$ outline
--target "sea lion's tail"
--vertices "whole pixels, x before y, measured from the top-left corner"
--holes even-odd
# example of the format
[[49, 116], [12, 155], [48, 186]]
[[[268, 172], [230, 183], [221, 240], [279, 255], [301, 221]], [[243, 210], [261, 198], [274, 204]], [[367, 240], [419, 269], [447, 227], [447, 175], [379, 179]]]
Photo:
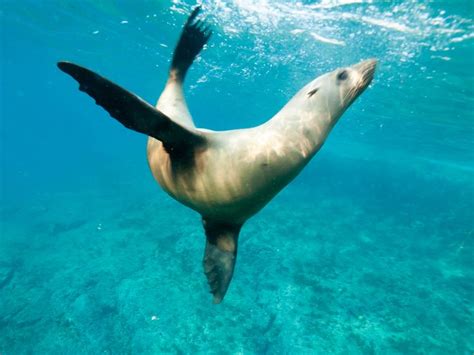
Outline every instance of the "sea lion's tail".
[[237, 253], [238, 236], [242, 225], [238, 225], [227, 223], [216, 222], [203, 218], [203, 224], [206, 235], [206, 244], [203, 262], [204, 269], [210, 288], [210, 290], [214, 297], [214, 303], [220, 303], [223, 299], [226, 293], [233, 275]]
[[212, 33], [209, 27], [202, 21], [196, 19], [201, 7], [195, 7], [185, 24], [173, 55], [170, 71], [170, 77], [178, 80], [183, 81], [187, 71], [195, 59], [209, 39]]

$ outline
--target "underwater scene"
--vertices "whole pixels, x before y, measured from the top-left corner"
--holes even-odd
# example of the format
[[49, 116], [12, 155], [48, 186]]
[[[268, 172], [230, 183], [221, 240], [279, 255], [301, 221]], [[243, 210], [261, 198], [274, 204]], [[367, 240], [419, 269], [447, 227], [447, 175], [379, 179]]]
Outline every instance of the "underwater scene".
[[[77, 82], [57, 68], [58, 61], [69, 61], [91, 69], [154, 105], [164, 88], [181, 31], [197, 2], [182, 0], [44, 0], [0, 1], [0, 143], [0, 354], [474, 354], [474, 5], [473, 1], [267, 0], [203, 0], [196, 21], [204, 21], [212, 35], [188, 71], [184, 85], [185, 98], [196, 127], [217, 131], [241, 130], [266, 124], [303, 87], [322, 75], [333, 71], [342, 83], [354, 64], [374, 57], [378, 61], [371, 83], [339, 119], [318, 152], [287, 186], [242, 226], [233, 278], [221, 303], [214, 304], [202, 259], [208, 248], [200, 214], [170, 197], [153, 178], [147, 158], [147, 137], [122, 126], [80, 89]], [[215, 170], [223, 166], [223, 181], [244, 165], [228, 152], [242, 142], [248, 157], [263, 144], [278, 153], [281, 167], [293, 162], [284, 146], [302, 144], [291, 125], [272, 126], [282, 141], [266, 141], [263, 136], [233, 131], [221, 135], [235, 141], [213, 165]], [[325, 93], [322, 85], [307, 94], [305, 100], [316, 100]], [[133, 96], [132, 101], [151, 112], [158, 112]], [[256, 179], [247, 179], [242, 186], [256, 186]], [[218, 180], [214, 191], [206, 199], [218, 198]]]

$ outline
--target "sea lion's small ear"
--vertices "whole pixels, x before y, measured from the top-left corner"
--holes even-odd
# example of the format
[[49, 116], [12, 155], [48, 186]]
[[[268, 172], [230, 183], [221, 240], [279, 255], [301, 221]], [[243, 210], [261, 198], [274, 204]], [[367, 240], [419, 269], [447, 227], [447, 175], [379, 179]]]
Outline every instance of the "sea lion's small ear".
[[313, 96], [319, 89], [320, 88], [316, 88], [308, 92], [308, 98]]

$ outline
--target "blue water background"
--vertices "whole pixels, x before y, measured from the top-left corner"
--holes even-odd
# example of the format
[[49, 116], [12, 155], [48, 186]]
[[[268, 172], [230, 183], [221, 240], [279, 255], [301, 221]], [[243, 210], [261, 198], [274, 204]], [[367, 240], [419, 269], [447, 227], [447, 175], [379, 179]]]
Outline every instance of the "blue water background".
[[205, 1], [202, 9], [215, 32], [207, 48], [192, 67], [186, 81], [186, 98], [197, 126], [219, 130], [256, 126], [273, 116], [300, 87], [322, 73], [375, 56], [380, 61], [373, 84], [342, 117], [325, 144], [304, 172], [243, 228], [234, 280], [222, 305], [212, 306], [201, 264], [204, 242], [199, 215], [170, 199], [154, 181], [148, 169], [145, 152], [146, 138], [121, 126], [78, 89], [77, 84], [54, 66], [58, 60], [69, 60], [85, 65], [154, 103], [165, 84], [170, 58], [182, 25], [194, 3], [190, 1], [5, 1], [0, 2], [1, 46], [1, 135], [0, 353], [306, 353], [393, 353], [466, 354], [474, 352], [474, 256], [473, 252], [474, 208], [474, 11], [472, 1], [399, 1], [387, 2], [345, 1]]

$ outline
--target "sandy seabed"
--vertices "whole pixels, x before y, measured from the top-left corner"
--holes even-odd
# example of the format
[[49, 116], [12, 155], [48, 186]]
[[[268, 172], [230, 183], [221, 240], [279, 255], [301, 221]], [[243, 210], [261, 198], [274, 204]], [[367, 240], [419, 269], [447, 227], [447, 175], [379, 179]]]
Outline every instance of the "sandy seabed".
[[472, 204], [473, 192], [472, 174], [459, 175], [459, 179], [447, 179], [443, 171], [408, 168], [402, 172], [394, 167], [366, 161], [345, 161], [343, 165], [322, 158], [244, 227], [241, 234], [236, 272], [227, 296], [221, 305], [213, 306], [201, 265], [204, 243], [199, 215], [175, 202], [157, 188], [150, 177], [104, 184], [105, 178], [96, 187], [79, 187], [73, 192], [40, 193], [30, 199], [2, 207], [2, 245], [0, 253], [0, 353], [5, 354], [38, 353], [226, 353], [445, 354], [465, 354], [474, 352], [473, 289], [474, 285]]

